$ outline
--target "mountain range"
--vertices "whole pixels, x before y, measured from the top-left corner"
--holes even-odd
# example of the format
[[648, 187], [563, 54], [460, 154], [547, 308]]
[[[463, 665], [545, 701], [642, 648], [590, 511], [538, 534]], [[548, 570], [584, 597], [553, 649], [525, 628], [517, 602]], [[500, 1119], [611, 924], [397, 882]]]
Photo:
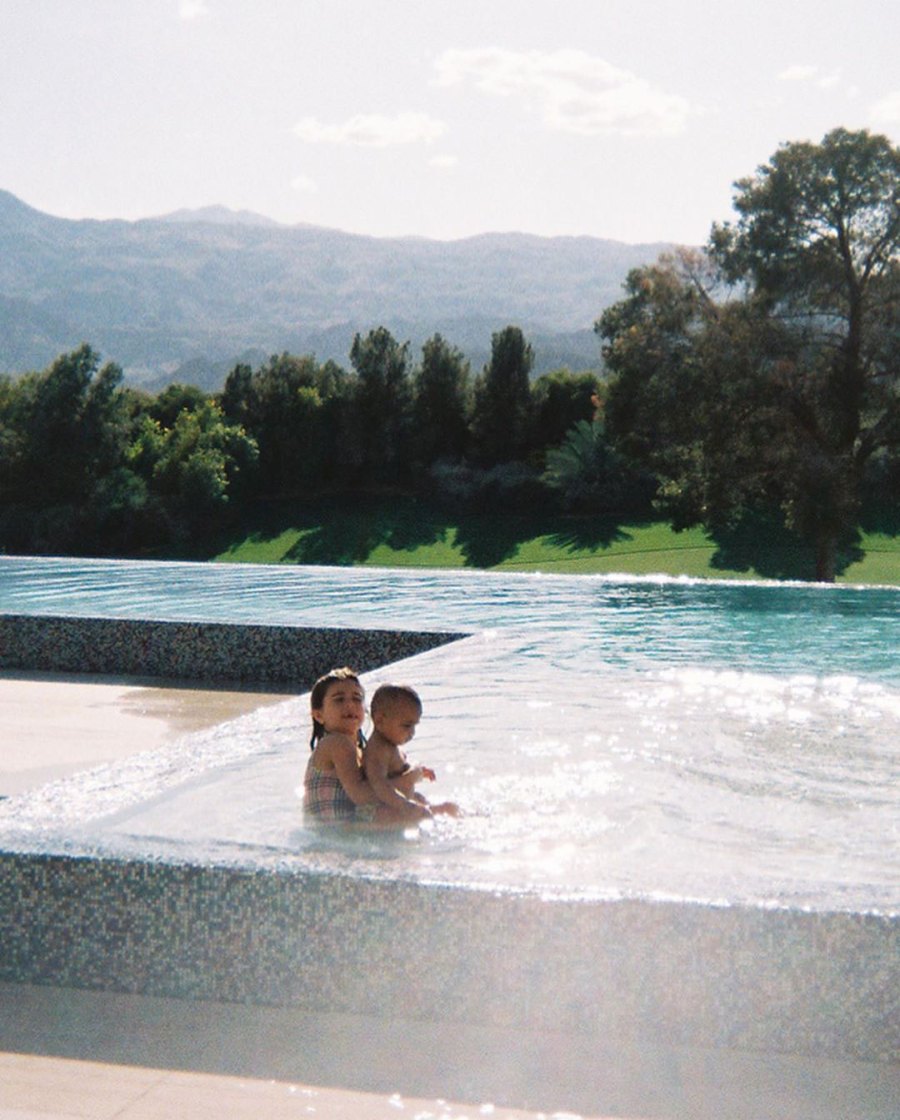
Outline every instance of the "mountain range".
[[0, 371], [13, 374], [46, 367], [57, 355], [84, 342], [124, 368], [128, 382], [155, 391], [174, 380], [216, 390], [237, 360], [256, 366], [274, 353], [310, 354], [348, 366], [353, 335], [384, 325], [400, 342], [409, 341], [416, 359], [423, 342], [437, 332], [464, 353], [478, 372], [489, 358], [492, 334], [510, 324], [520, 326], [535, 352], [535, 374], [565, 366], [573, 370], [599, 369], [600, 347], [592, 325], [603, 309], [620, 298], [628, 270], [652, 262], [671, 245], [625, 243], [588, 237], [544, 237], [514, 233], [490, 233], [447, 242], [416, 237], [378, 238], [307, 225], [283, 225], [256, 214], [213, 206], [134, 221], [61, 219], [41, 212], [0, 190]]

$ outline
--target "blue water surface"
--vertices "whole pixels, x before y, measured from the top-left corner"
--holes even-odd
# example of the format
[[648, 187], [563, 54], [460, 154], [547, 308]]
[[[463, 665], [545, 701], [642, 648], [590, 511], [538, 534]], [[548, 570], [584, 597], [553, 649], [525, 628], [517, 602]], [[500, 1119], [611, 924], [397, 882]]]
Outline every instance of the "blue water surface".
[[705, 581], [659, 577], [574, 576], [370, 569], [0, 557], [0, 612], [357, 628], [480, 631], [499, 627], [523, 632], [523, 652], [561, 665], [588, 654], [612, 665], [689, 664], [759, 670], [775, 673], [850, 674], [888, 683], [900, 684], [900, 588]]
[[472, 636], [367, 675], [366, 688], [397, 676], [418, 688], [425, 707], [412, 755], [439, 773], [433, 795], [458, 801], [467, 813], [396, 849], [359, 840], [342, 847], [303, 825], [297, 795], [308, 750], [309, 702], [302, 696], [183, 742], [172, 756], [136, 757], [0, 806], [0, 821], [43, 851], [78, 840], [85, 850], [275, 866], [308, 866], [470, 885], [595, 895], [628, 895], [893, 912], [900, 910], [900, 589], [718, 582], [683, 579], [69, 560], [0, 557], [0, 608], [2, 612], [333, 627], [458, 631]]

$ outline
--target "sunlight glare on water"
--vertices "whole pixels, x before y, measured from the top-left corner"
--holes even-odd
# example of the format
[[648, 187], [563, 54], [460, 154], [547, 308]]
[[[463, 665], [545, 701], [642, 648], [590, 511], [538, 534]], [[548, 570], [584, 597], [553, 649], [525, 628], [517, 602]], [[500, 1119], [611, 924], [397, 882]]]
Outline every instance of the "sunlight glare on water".
[[[366, 677], [368, 688], [398, 673], [423, 696], [426, 710], [410, 755], [439, 771], [434, 797], [457, 799], [468, 812], [460, 821], [444, 819], [414, 838], [326, 837], [303, 826], [295, 793], [305, 761], [308, 721], [305, 700], [292, 700], [185, 742], [163, 781], [149, 763], [131, 779], [137, 792], [114, 812], [96, 816], [103, 797], [95, 784], [70, 782], [58, 794], [60, 811], [94, 844], [265, 864], [298, 862], [325, 869], [581, 895], [632, 895], [865, 909], [898, 909], [900, 666], [896, 639], [900, 593], [895, 589], [702, 583], [697, 581], [170, 565], [0, 559], [2, 610], [325, 625], [458, 629], [474, 636]], [[109, 781], [127, 786], [121, 766]]]

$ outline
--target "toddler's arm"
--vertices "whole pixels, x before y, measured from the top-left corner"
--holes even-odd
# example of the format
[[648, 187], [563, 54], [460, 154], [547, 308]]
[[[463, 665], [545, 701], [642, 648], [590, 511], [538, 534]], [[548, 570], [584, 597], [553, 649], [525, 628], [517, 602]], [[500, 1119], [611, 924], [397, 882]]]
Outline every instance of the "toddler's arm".
[[422, 780], [434, 781], [436, 777], [434, 770], [426, 766], [409, 766], [400, 774], [393, 776], [390, 780], [407, 798], [413, 795], [415, 785]]

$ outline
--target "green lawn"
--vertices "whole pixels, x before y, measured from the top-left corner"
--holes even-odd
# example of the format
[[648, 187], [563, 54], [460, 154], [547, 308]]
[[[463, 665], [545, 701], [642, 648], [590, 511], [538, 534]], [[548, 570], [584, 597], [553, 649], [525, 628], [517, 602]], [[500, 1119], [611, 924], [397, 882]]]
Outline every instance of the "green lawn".
[[[813, 571], [811, 553], [779, 530], [756, 527], [741, 534], [713, 539], [700, 528], [676, 533], [665, 523], [617, 521], [599, 517], [530, 517], [522, 515], [473, 514], [453, 517], [414, 500], [403, 497], [365, 502], [343, 499], [332, 504], [278, 505], [256, 513], [203, 557], [221, 562], [271, 563], [557, 571], [564, 573], [661, 573], [710, 578], [757, 578], [810, 579]], [[900, 537], [883, 533], [864, 534], [852, 554], [844, 557], [838, 579], [842, 582], [900, 584]]]

